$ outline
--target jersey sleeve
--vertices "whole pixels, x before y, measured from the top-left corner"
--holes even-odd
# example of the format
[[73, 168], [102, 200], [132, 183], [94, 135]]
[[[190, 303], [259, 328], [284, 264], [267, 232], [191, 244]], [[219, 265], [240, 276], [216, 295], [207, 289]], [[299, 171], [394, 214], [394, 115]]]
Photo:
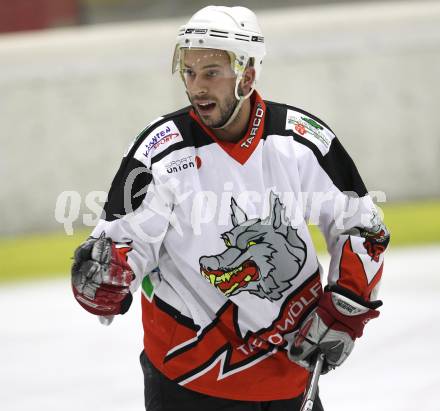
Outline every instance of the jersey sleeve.
[[123, 160], [114, 178], [100, 219], [91, 236], [97, 238], [104, 232], [106, 237], [110, 237], [118, 249], [125, 257], [136, 277], [130, 288], [133, 293], [142, 282], [143, 278], [157, 268], [160, 248], [168, 228], [172, 209], [172, 193], [168, 192], [167, 186], [161, 183], [160, 176], [155, 175], [151, 164], [151, 160], [161, 143], [170, 134], [169, 125], [158, 125], [153, 131], [139, 137], [135, 144], [131, 146]]
[[299, 168], [302, 190], [308, 197], [305, 203], [305, 218], [309, 223], [318, 225], [325, 238], [331, 258], [328, 277], [328, 287], [340, 287], [367, 302], [375, 300], [383, 269], [383, 254], [389, 242], [389, 233], [382, 221], [378, 211], [366, 189], [354, 163], [339, 141], [330, 130], [325, 129], [327, 138], [326, 145], [315, 144], [311, 138], [304, 143], [299, 135], [295, 140], [303, 143], [300, 150]]

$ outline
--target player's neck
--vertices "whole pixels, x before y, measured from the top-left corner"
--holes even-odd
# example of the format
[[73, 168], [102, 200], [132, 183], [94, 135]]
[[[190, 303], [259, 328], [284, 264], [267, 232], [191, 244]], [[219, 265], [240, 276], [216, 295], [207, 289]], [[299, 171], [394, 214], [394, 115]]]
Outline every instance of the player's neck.
[[250, 117], [251, 107], [250, 99], [248, 97], [243, 103], [241, 108], [239, 112], [233, 122], [227, 127], [223, 129], [212, 129], [212, 131], [218, 139], [231, 142], [236, 142], [243, 138], [248, 128], [249, 121]]

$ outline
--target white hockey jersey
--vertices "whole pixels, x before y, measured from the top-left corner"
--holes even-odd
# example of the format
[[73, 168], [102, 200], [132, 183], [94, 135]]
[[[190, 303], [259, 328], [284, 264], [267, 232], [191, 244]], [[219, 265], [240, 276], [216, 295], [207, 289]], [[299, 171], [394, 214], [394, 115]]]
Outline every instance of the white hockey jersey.
[[295, 397], [303, 392], [308, 375], [307, 371], [288, 360], [286, 351], [301, 321], [315, 306], [322, 292], [320, 267], [307, 225], [310, 219], [318, 224], [326, 239], [331, 258], [328, 281], [352, 292], [367, 302], [375, 297], [383, 266], [383, 252], [388, 241], [386, 231], [353, 163], [330, 128], [315, 116], [290, 106], [264, 101], [255, 91], [252, 97], [252, 114], [246, 135], [237, 143], [221, 142], [202, 123], [190, 107], [155, 120], [139, 135], [126, 154], [112, 184], [102, 218], [92, 234], [96, 238], [103, 232], [114, 240], [136, 275], [131, 292], [141, 285], [145, 351], [152, 362], [163, 374], [190, 389], [214, 396], [240, 400], [263, 401]]

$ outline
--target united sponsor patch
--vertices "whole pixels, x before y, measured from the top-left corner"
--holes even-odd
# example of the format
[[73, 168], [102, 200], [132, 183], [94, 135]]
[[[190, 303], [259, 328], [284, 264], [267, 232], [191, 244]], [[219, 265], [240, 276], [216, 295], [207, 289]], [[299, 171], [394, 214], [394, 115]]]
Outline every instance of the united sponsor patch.
[[286, 130], [292, 130], [301, 137], [305, 138], [317, 146], [324, 156], [329, 150], [332, 141], [335, 136], [331, 131], [322, 124], [302, 113], [294, 110], [287, 110], [286, 124], [285, 126]]

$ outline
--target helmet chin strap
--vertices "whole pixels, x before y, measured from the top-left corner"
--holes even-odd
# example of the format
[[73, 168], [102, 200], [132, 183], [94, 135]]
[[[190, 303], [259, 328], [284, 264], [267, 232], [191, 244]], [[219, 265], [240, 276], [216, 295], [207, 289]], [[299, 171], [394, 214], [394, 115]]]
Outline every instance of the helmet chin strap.
[[238, 93], [238, 87], [241, 80], [241, 78], [237, 78], [237, 79], [234, 92], [235, 97], [237, 100], [235, 108], [228, 120], [221, 126], [219, 127], [212, 127], [213, 129], [220, 130], [227, 128], [236, 118], [245, 100], [250, 97], [255, 88], [255, 85], [252, 86], [251, 89], [247, 95], [243, 96], [239, 96]]

